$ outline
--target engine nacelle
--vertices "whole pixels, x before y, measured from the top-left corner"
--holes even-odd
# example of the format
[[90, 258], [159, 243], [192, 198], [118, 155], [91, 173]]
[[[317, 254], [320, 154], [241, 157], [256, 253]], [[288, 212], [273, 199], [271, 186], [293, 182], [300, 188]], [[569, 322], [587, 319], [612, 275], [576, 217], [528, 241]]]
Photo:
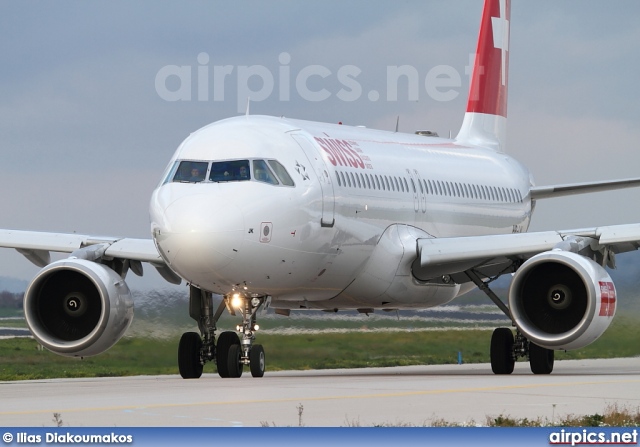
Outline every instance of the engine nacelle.
[[82, 357], [100, 354], [114, 345], [123, 335], [131, 323], [133, 316], [133, 303], [128, 286], [118, 274], [104, 265], [81, 259], [70, 258], [54, 262], [42, 269], [29, 285], [24, 298], [24, 310], [27, 323], [33, 335], [44, 347], [57, 354], [74, 357]]
[[516, 325], [529, 340], [542, 347], [559, 350], [578, 349], [595, 341], [608, 327], [614, 317], [616, 305], [616, 294], [615, 287], [608, 273], [599, 265], [590, 259], [571, 252], [553, 250], [536, 255], [523, 264], [514, 275], [509, 292], [509, 305]]

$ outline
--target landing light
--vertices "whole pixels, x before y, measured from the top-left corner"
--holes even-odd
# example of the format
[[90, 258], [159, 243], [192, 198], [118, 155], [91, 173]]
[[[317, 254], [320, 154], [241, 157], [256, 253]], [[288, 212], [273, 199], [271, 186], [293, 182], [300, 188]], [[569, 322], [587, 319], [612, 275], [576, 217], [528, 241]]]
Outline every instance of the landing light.
[[242, 299], [238, 293], [234, 294], [233, 293], [231, 300], [231, 306], [234, 308], [241, 309], [243, 304], [243, 300]]

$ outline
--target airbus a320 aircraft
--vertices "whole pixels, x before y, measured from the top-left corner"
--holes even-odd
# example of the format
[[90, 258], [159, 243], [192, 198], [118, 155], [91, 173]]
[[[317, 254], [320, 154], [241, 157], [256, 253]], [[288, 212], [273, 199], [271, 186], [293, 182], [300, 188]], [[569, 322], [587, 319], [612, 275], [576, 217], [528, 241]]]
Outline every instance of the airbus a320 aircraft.
[[[25, 292], [24, 308], [27, 324], [37, 341], [56, 354], [78, 357], [100, 354], [117, 342], [132, 322], [133, 304], [125, 278], [129, 270], [141, 276], [143, 262], [150, 263], [171, 283], [189, 283], [189, 312], [200, 330], [183, 334], [178, 349], [178, 367], [183, 378], [200, 378], [205, 363], [215, 361], [220, 377], [239, 377], [247, 364], [254, 378], [264, 376], [265, 356], [262, 346], [255, 343], [258, 310], [269, 307], [284, 315], [295, 309], [360, 310], [422, 309], [442, 305], [479, 286], [511, 320], [514, 328], [496, 328], [490, 346], [491, 367], [495, 374], [510, 374], [518, 357], [528, 358], [533, 373], [549, 374], [553, 368], [554, 350], [578, 349], [596, 340], [609, 326], [616, 310], [616, 288], [604, 267], [615, 267], [615, 254], [640, 247], [640, 224], [574, 230], [526, 233], [537, 200], [559, 196], [637, 186], [640, 179], [543, 187], [535, 187], [529, 170], [505, 153], [509, 43], [510, 0], [485, 0], [467, 109], [459, 135], [450, 139], [264, 116], [242, 116], [219, 121], [194, 132], [178, 147], [150, 201], [151, 240], [1, 230], [0, 246], [14, 248], [42, 268]], [[513, 273], [507, 304], [502, 302], [487, 286], [492, 278]], [[225, 310], [242, 318], [237, 330], [217, 334], [216, 322]], [[68, 253], [70, 257], [50, 263], [50, 251]]]

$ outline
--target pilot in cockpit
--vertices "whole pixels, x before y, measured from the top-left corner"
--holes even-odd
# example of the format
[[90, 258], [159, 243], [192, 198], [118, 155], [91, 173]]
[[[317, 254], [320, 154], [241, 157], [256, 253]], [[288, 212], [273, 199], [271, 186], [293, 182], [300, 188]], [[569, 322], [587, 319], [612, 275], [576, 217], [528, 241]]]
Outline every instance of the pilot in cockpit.
[[203, 180], [203, 176], [200, 172], [200, 170], [196, 167], [192, 167], [191, 172], [191, 176], [189, 180], [191, 182], [199, 182]]

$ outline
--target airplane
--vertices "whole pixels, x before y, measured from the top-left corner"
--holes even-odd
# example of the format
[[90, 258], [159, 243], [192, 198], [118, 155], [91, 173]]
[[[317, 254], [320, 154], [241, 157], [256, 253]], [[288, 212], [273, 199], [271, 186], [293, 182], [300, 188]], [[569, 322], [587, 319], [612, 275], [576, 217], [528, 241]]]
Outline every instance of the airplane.
[[[15, 249], [41, 268], [24, 294], [25, 319], [35, 339], [50, 351], [64, 356], [83, 357], [103, 353], [121, 338], [133, 319], [133, 302], [125, 279], [129, 271], [142, 276], [144, 262], [152, 265], [168, 282], [189, 284], [189, 312], [199, 330], [182, 334], [178, 348], [178, 368], [183, 379], [200, 378], [206, 362], [214, 362], [221, 378], [238, 378], [247, 365], [253, 377], [263, 377], [266, 368], [264, 347], [256, 342], [259, 312], [269, 309], [286, 316], [293, 310], [360, 311], [423, 309], [442, 305], [478, 287], [506, 314], [513, 326], [494, 329], [490, 345], [491, 370], [496, 374], [512, 374], [516, 360], [526, 358], [534, 374], [552, 373], [555, 350], [579, 349], [593, 342], [606, 330], [616, 313], [617, 291], [605, 267], [615, 268], [615, 255], [640, 247], [640, 223], [561, 231], [527, 232], [537, 201], [549, 198], [640, 186], [640, 178], [536, 187], [528, 169], [506, 153], [507, 97], [509, 54], [510, 0], [486, 0], [483, 9], [468, 102], [461, 129], [455, 138], [441, 138], [429, 131], [412, 134], [249, 114], [214, 122], [189, 135], [175, 152], [150, 200], [151, 239], [138, 239], [0, 229], [0, 246]], [[503, 275], [513, 275], [506, 304], [490, 289], [490, 282]], [[225, 311], [241, 319], [235, 331], [218, 332], [216, 323]], [[51, 263], [50, 252], [69, 253], [68, 257]]]

